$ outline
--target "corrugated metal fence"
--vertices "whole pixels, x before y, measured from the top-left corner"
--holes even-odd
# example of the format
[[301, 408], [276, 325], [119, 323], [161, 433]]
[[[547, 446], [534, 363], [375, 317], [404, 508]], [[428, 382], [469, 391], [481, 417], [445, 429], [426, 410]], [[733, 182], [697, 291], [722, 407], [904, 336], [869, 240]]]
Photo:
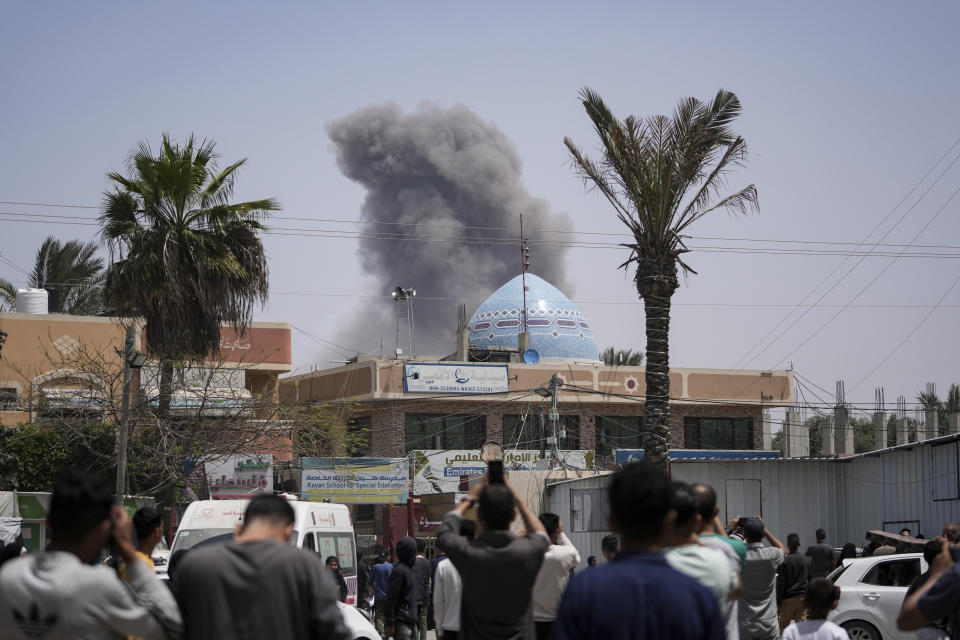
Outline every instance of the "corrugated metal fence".
[[[797, 532], [803, 545], [812, 544], [816, 528], [826, 529], [829, 543], [839, 547], [846, 542], [863, 543], [865, 532], [874, 528], [895, 532], [906, 527], [929, 538], [938, 535], [946, 523], [960, 520], [960, 437], [955, 435], [845, 458], [761, 460], [678, 460], [671, 463], [672, 477], [689, 482], [706, 482], [717, 490], [721, 518], [725, 521], [741, 515], [761, 515], [772, 532], [784, 541], [788, 533]], [[606, 485], [606, 477], [563, 482], [547, 488], [549, 508], [561, 516], [570, 537], [581, 551], [584, 563], [588, 555], [599, 555], [600, 541], [605, 534], [606, 506], [603, 499], [602, 514], [586, 513], [601, 508], [596, 503]]]

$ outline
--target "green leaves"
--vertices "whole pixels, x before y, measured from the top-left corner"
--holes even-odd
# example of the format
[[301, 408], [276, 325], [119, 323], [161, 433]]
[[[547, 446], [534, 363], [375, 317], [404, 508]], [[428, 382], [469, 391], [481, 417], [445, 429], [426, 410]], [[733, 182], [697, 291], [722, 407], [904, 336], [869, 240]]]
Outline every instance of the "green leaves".
[[678, 257], [687, 250], [683, 243], [685, 230], [698, 219], [717, 209], [725, 209], [738, 215], [757, 210], [757, 190], [753, 184], [720, 198], [726, 174], [746, 160], [745, 141], [729, 128], [742, 106], [734, 93], [721, 89], [711, 101], [705, 103], [695, 98], [685, 98], [679, 101], [672, 116], [656, 115], [645, 117], [629, 116], [622, 121], [618, 120], [596, 92], [585, 87], [579, 96], [601, 142], [599, 159], [593, 160], [568, 138], [564, 139], [576, 170], [589, 186], [600, 191], [613, 206], [618, 217], [631, 231], [635, 241], [624, 245], [632, 251], [624, 266], [636, 263], [641, 281], [645, 272], [674, 273], [677, 262], [686, 271], [693, 271]]
[[102, 236], [112, 251], [105, 290], [113, 306], [125, 314], [145, 317], [149, 350], [163, 359], [204, 358], [219, 350], [220, 324], [227, 323], [243, 331], [251, 320], [253, 304], [265, 302], [268, 288], [268, 268], [259, 232], [266, 229], [261, 220], [280, 207], [272, 198], [231, 204], [230, 200], [239, 170], [246, 162], [245, 158], [219, 170], [216, 164], [215, 142], [190, 137], [181, 146], [164, 133], [159, 153], [154, 153], [146, 142], [141, 142], [128, 163], [128, 175], [107, 174], [115, 189], [106, 193], [100, 218]]

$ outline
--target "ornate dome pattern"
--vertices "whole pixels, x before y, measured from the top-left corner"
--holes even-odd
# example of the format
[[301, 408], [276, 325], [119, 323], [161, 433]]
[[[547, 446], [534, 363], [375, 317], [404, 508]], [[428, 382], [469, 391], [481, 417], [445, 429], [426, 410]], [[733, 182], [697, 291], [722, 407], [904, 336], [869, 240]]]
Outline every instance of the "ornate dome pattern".
[[[537, 350], [542, 358], [555, 358], [599, 361], [599, 353], [590, 326], [577, 306], [552, 284], [533, 274], [526, 273], [527, 293], [527, 330], [530, 335], [530, 346]], [[482, 349], [494, 347], [517, 348], [519, 334], [522, 329], [523, 319], [522, 313], [523, 301], [522, 276], [518, 275], [499, 288], [478, 307], [468, 323], [470, 345]]]

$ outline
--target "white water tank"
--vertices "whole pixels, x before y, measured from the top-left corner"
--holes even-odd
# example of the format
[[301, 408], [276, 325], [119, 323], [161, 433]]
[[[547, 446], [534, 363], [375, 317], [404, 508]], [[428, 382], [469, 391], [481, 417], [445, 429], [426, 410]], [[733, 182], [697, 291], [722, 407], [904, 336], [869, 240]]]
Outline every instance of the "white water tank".
[[29, 288], [27, 289], [17, 289], [16, 298], [16, 312], [20, 313], [41, 314], [48, 314], [48, 292], [43, 289], [37, 289]]

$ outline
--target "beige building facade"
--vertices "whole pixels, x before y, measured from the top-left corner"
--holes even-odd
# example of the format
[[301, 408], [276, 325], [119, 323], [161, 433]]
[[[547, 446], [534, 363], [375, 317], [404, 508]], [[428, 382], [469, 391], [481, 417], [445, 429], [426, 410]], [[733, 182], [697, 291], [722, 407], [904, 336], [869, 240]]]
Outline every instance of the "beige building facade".
[[[121, 318], [48, 314], [0, 313], [0, 330], [8, 335], [0, 353], [0, 425], [10, 427], [25, 423], [41, 421], [46, 414], [68, 411], [102, 411], [104, 404], [118, 402], [122, 386], [123, 351], [126, 328]], [[291, 370], [291, 349], [290, 326], [284, 323], [253, 323], [242, 337], [231, 327], [223, 327], [219, 357], [184, 368], [206, 373], [208, 379], [225, 380], [239, 396], [276, 398], [279, 376]], [[156, 364], [148, 360], [144, 368], [132, 376], [132, 392], [136, 395], [150, 394], [151, 372], [156, 370]], [[149, 354], [142, 325], [136, 324], [134, 334], [135, 350]]]
[[[506, 389], [491, 393], [423, 393], [407, 385], [412, 371], [426, 367], [449, 368], [467, 378], [479, 363], [424, 358], [411, 360], [364, 358], [345, 366], [284, 378], [280, 382], [281, 403], [329, 403], [342, 408], [352, 427], [369, 429], [369, 455], [397, 457], [422, 449], [478, 449], [484, 441], [500, 441], [506, 448], [539, 449], [550, 434], [548, 385], [555, 374], [560, 382], [557, 395], [560, 430], [558, 448], [593, 450], [599, 465], [611, 463], [614, 449], [642, 449], [644, 368], [570, 362], [528, 364], [513, 362], [496, 365], [505, 368]], [[764, 410], [793, 405], [794, 383], [791, 371], [745, 371], [678, 368], [671, 371], [671, 449], [759, 450], [764, 448]]]

